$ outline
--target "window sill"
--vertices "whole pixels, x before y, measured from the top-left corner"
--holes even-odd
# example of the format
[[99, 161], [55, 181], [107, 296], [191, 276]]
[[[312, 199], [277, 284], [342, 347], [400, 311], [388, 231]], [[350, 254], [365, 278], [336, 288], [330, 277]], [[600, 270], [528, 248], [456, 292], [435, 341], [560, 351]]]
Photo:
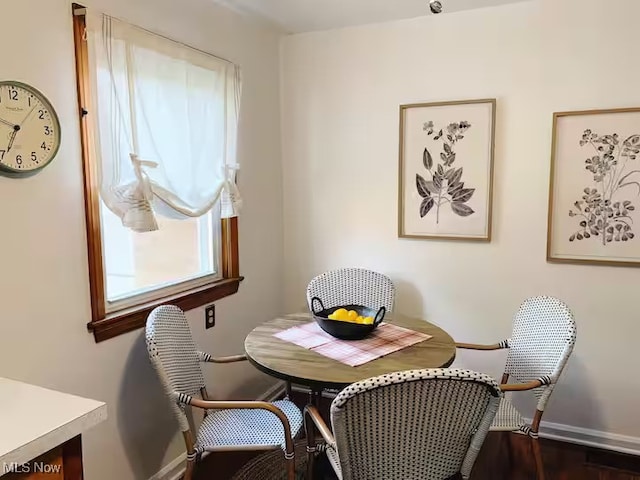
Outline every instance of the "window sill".
[[218, 282], [140, 305], [107, 315], [103, 319], [87, 323], [88, 330], [92, 332], [97, 343], [143, 327], [150, 312], [158, 306], [169, 303], [187, 311], [237, 293], [240, 283], [245, 277], [239, 277], [220, 280]]

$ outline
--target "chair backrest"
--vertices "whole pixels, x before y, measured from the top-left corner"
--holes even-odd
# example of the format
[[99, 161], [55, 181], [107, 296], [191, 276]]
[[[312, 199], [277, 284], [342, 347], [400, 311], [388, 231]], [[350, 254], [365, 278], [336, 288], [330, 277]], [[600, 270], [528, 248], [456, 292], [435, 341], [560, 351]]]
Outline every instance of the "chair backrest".
[[461, 369], [429, 369], [399, 372], [372, 378], [351, 385], [338, 394], [331, 406], [331, 418], [344, 480], [397, 479], [426, 480], [444, 480], [459, 472], [467, 479], [497, 410], [502, 394], [496, 381], [487, 375]]
[[200, 365], [198, 354], [187, 319], [183, 311], [175, 306], [166, 305], [155, 308], [149, 315], [146, 325], [146, 342], [150, 359], [159, 377], [183, 432], [190, 430], [185, 404], [179, 402], [179, 395], [185, 395], [193, 396], [201, 394], [201, 389], [205, 387], [204, 377]]
[[520, 307], [515, 316], [512, 335], [508, 341], [509, 349], [505, 371], [512, 378], [519, 382], [527, 382], [541, 378], [546, 385], [533, 391], [539, 399], [538, 409], [543, 411], [547, 401], [573, 349], [576, 339], [577, 330], [574, 318], [568, 307], [561, 301], [555, 298], [546, 296], [538, 296], [526, 300]]
[[387, 311], [392, 311], [395, 297], [395, 288], [391, 280], [386, 276], [380, 273], [365, 269], [357, 268], [343, 268], [326, 272], [312, 279], [307, 288], [307, 301], [311, 310], [311, 298], [316, 297], [320, 298], [326, 308], [342, 305], [355, 304], [377, 309], [384, 306]]

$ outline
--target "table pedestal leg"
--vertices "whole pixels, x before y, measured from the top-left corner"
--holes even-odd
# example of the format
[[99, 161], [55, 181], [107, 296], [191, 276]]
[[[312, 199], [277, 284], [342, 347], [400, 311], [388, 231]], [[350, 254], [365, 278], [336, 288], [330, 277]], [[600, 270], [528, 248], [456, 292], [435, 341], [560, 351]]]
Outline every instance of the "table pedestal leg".
[[[313, 478], [314, 463], [316, 452], [316, 446], [317, 442], [316, 437], [316, 430], [314, 422], [309, 417], [305, 417], [305, 425], [307, 441], [307, 469], [306, 480], [312, 480]], [[309, 395], [309, 404], [319, 409], [321, 398], [321, 391], [317, 390], [311, 389]]]
[[291, 382], [287, 381], [285, 384], [285, 391], [286, 399], [290, 399], [292, 395], [292, 386]]

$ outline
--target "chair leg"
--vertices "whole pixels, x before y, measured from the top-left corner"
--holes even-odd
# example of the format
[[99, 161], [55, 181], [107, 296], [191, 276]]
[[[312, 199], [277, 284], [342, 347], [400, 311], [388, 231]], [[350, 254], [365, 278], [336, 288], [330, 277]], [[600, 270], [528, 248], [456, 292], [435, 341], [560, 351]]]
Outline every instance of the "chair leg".
[[545, 480], [545, 476], [544, 465], [541, 453], [540, 443], [538, 438], [530, 437], [531, 439], [532, 448], [536, 464], [537, 480]]
[[[307, 442], [307, 471], [306, 480], [313, 480], [314, 467], [316, 451], [316, 430], [314, 422], [307, 416], [305, 415], [304, 424]], [[311, 389], [309, 396], [309, 404], [318, 408], [321, 400], [321, 391]]]
[[287, 470], [287, 480], [295, 480], [295, 458], [291, 458], [293, 459], [288, 459], [286, 460]]
[[313, 475], [316, 443], [315, 434], [315, 427], [312, 421], [305, 419], [305, 426], [307, 442], [307, 463], [306, 467], [307, 471], [306, 476], [306, 480], [313, 480]]
[[530, 431], [532, 448], [536, 464], [537, 476], [537, 480], [545, 480], [545, 474], [544, 467], [538, 435], [539, 430], [543, 411], [538, 408], [531, 425], [531, 433]]
[[195, 465], [195, 461], [191, 460], [187, 460], [186, 467], [184, 475], [183, 480], [192, 480], [193, 478], [194, 471]]
[[[183, 480], [192, 480], [194, 474], [195, 464], [197, 459], [197, 455], [194, 446], [194, 440], [190, 430], [182, 431], [184, 439], [187, 453], [187, 460], [185, 472]], [[206, 390], [202, 393], [206, 396]]]

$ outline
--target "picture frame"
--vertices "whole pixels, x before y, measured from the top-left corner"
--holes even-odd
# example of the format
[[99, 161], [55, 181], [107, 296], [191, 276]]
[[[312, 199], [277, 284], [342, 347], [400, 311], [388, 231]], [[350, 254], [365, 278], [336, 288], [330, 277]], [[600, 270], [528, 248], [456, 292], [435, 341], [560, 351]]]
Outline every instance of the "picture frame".
[[496, 109], [496, 98], [425, 103], [400, 105], [400, 120], [398, 206], [398, 237], [403, 238], [476, 241], [487, 242], [491, 241]]
[[547, 245], [547, 262], [564, 263], [615, 266], [640, 266], [640, 231], [633, 224], [640, 219], [640, 108], [620, 108], [614, 109], [554, 112], [549, 194]]

